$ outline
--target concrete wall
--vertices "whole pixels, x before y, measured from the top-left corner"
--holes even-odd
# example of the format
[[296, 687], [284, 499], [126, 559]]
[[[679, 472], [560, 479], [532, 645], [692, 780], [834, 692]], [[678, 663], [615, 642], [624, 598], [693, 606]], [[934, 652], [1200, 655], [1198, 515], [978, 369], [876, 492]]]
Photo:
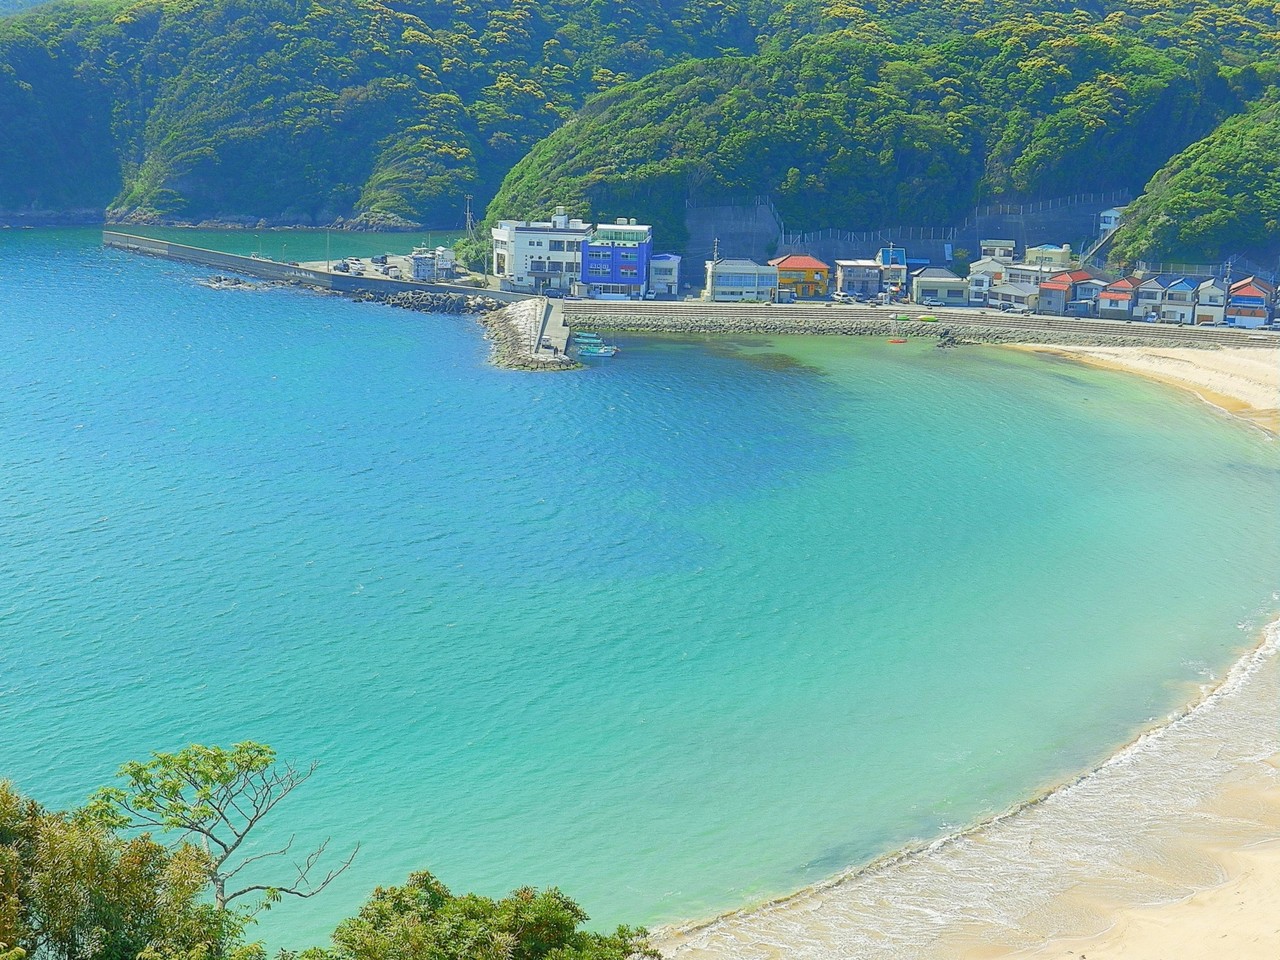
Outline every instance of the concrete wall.
[[467, 295], [482, 295], [501, 302], [517, 302], [528, 299], [528, 295], [473, 287], [459, 284], [430, 283], [408, 280], [396, 280], [379, 276], [353, 276], [336, 272], [331, 273], [274, 261], [242, 256], [113, 231], [103, 231], [103, 242], [105, 246], [177, 261], [193, 263], [264, 280], [296, 283], [347, 294], [366, 292], [381, 294], [393, 294], [413, 290], [434, 293], [459, 293]]

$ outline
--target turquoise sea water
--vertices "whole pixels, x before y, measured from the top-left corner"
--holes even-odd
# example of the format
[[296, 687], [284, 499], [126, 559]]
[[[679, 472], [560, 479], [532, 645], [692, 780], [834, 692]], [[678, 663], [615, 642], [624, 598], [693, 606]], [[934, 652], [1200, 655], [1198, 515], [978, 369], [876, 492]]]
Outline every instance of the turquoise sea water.
[[1276, 444], [1182, 394], [1142, 381], [1021, 353], [839, 338], [620, 339], [623, 356], [574, 375], [522, 375], [491, 369], [478, 325], [290, 290], [217, 291], [198, 286], [201, 269], [101, 250], [92, 231], [0, 233], [0, 580], [0, 774], [49, 805], [76, 804], [126, 760], [196, 742], [268, 741], [286, 758], [321, 761], [316, 777], [280, 809], [277, 833], [331, 838], [337, 852], [362, 844], [355, 866], [319, 898], [273, 910], [258, 929], [274, 946], [316, 944], [373, 889], [427, 867], [455, 889], [497, 894], [522, 884], [562, 886], [602, 925], [692, 918], [782, 893], [909, 842], [954, 830], [1094, 764], [1231, 663], [1274, 609], [1280, 548], [1274, 504], [1280, 473]]

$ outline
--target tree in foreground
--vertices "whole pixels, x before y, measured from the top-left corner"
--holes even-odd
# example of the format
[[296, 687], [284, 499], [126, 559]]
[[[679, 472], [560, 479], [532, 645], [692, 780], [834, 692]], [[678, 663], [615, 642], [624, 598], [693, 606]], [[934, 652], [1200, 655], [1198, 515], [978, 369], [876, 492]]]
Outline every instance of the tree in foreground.
[[577, 929], [589, 918], [579, 905], [554, 888], [540, 891], [525, 886], [498, 900], [471, 894], [455, 896], [432, 873], [412, 873], [405, 886], [378, 888], [356, 916], [341, 923], [333, 935], [333, 949], [316, 948], [281, 960], [629, 960], [633, 958], [661, 958], [659, 952], [650, 946], [645, 929], [620, 926], [610, 935]]
[[206, 886], [203, 853], [190, 845], [171, 850], [143, 835], [125, 839], [81, 812], [50, 812], [0, 781], [0, 960], [132, 960], [141, 956], [169, 960], [262, 960], [259, 949], [240, 946], [243, 920], [233, 913], [217, 910], [201, 896]]
[[[282, 800], [313, 775], [317, 765], [313, 763], [304, 769], [277, 760], [272, 747], [248, 741], [227, 748], [193, 745], [175, 753], [153, 753], [151, 761], [126, 763], [119, 772], [126, 786], [102, 788], [94, 795], [87, 810], [101, 823], [113, 829], [135, 828], [177, 832], [181, 841], [193, 844], [203, 853], [203, 877], [211, 887], [215, 909], [226, 913], [236, 901], [257, 894], [256, 902], [247, 902], [248, 916], [288, 895], [306, 899], [321, 892], [352, 863], [359, 845], [341, 863], [321, 874], [317, 868], [328, 844], [328, 838], [299, 859], [292, 858], [293, 836], [281, 848], [251, 853], [244, 845], [255, 829]], [[290, 858], [290, 878], [278, 883], [259, 882], [243, 871]]]

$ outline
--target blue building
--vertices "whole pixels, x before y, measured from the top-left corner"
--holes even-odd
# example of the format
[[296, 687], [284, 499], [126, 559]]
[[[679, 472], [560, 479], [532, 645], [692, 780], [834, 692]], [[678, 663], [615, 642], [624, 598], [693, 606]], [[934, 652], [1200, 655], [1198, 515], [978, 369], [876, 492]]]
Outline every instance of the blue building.
[[612, 225], [598, 224], [585, 241], [581, 264], [581, 281], [587, 288], [587, 296], [598, 299], [639, 299], [647, 292], [652, 254], [652, 226], [637, 224], [635, 220], [619, 219]]

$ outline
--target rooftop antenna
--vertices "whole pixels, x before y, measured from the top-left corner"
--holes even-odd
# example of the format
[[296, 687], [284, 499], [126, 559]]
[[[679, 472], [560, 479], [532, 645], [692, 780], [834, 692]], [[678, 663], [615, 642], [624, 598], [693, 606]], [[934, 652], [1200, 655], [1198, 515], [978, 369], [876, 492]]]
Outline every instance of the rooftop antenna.
[[475, 226], [471, 203], [473, 199], [473, 195], [467, 194], [465, 197], [466, 204], [465, 213], [465, 228], [467, 237], [470, 241], [475, 239]]
[[719, 240], [717, 236], [713, 241], [713, 262], [718, 262], [720, 258], [719, 255]]

